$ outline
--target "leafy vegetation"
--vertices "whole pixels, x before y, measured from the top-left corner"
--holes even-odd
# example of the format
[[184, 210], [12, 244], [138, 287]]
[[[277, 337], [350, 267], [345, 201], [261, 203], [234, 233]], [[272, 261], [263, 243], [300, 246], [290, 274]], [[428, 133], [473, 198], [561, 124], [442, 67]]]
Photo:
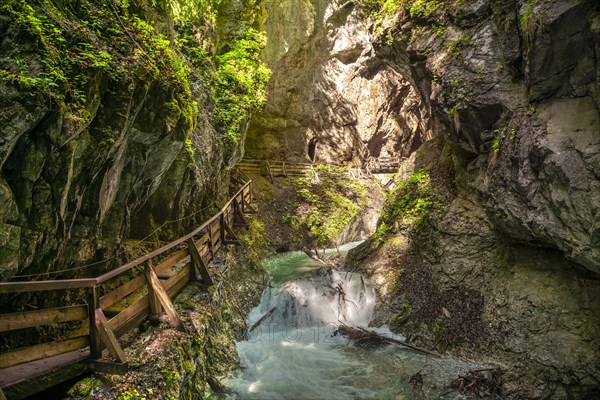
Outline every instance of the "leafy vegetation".
[[[15, 54], [0, 60], [0, 77], [4, 82], [36, 95], [48, 96], [63, 114], [80, 125], [86, 125], [91, 120], [89, 92], [102, 81], [113, 87], [133, 87], [133, 82], [141, 80], [155, 80], [164, 87], [172, 90], [177, 108], [181, 111], [184, 137], [193, 129], [198, 106], [192, 99], [190, 87], [190, 70], [167, 38], [160, 34], [140, 15], [134, 12], [130, 2], [94, 2], [86, 1], [65, 5], [61, 2], [46, 0], [31, 1], [21, 0], [10, 0], [1, 7], [2, 13], [8, 17], [18, 32], [17, 39], [24, 44], [16, 47]], [[141, 0], [137, 6], [141, 8], [144, 4]], [[27, 43], [35, 44], [29, 49]]]
[[348, 178], [347, 168], [328, 165], [319, 165], [312, 170], [312, 174], [307, 177], [298, 178], [292, 183], [300, 201], [291, 204], [292, 210], [284, 218], [283, 222], [291, 224], [301, 237], [304, 245], [325, 247], [332, 245], [335, 238], [349, 222], [359, 214], [361, 209], [368, 201], [368, 195], [366, 187], [363, 183]]
[[[219, 0], [200, 0], [193, 2], [181, 0], [139, 0], [95, 2], [90, 0], [75, 2], [65, 2], [54, 0], [6, 0], [0, 7], [0, 17], [15, 33], [15, 40], [21, 43], [13, 51], [0, 57], [0, 81], [35, 96], [48, 97], [54, 106], [76, 130], [88, 125], [93, 117], [95, 98], [101, 88], [117, 88], [132, 92], [139, 86], [156, 87], [172, 98], [165, 103], [164, 111], [173, 121], [177, 140], [181, 140], [185, 151], [191, 153], [186, 140], [195, 126], [199, 109], [191, 90], [202, 78], [210, 89], [214, 121], [227, 144], [237, 144], [244, 130], [250, 114], [258, 109], [264, 100], [269, 71], [258, 57], [266, 42], [263, 34], [251, 29], [233, 43], [229, 51], [219, 55], [214, 53], [215, 33]], [[156, 29], [157, 21], [163, 20], [171, 13], [176, 22], [178, 31], [171, 37]], [[115, 140], [103, 134], [96, 137], [100, 146], [110, 146]]]
[[239, 141], [241, 134], [245, 129], [250, 114], [258, 109], [263, 103], [266, 97], [266, 86], [271, 72], [259, 59], [260, 51], [266, 46], [266, 38], [264, 34], [250, 28], [244, 37], [235, 42], [231, 50], [217, 57], [218, 68], [212, 88], [215, 104], [214, 118], [217, 126], [225, 136], [226, 143], [235, 145]]
[[432, 16], [434, 12], [440, 8], [443, 4], [443, 2], [438, 0], [360, 0], [359, 5], [365, 14], [378, 21], [401, 10], [413, 18], [428, 18]]

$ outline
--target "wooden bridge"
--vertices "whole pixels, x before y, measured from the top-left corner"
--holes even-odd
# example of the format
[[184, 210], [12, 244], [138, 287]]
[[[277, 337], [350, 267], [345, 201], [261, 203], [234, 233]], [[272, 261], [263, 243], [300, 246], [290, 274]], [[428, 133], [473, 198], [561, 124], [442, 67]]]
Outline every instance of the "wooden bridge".
[[[232, 182], [236, 189], [231, 198], [219, 212], [188, 234], [148, 254], [97, 277], [92, 278], [13, 282], [0, 282], [0, 294], [5, 298], [27, 292], [53, 291], [65, 299], [73, 298], [88, 299], [80, 304], [66, 304], [60, 307], [0, 314], [0, 331], [2, 335], [19, 334], [19, 330], [61, 324], [66, 332], [61, 339], [4, 352], [0, 356], [0, 400], [11, 399], [20, 399], [90, 371], [113, 373], [125, 373], [128, 368], [128, 361], [117, 339], [140, 324], [144, 319], [164, 312], [169, 323], [179, 330], [184, 329], [171, 300], [190, 282], [200, 277], [204, 285], [215, 285], [209, 266], [219, 249], [228, 244], [237, 244], [238, 240], [232, 228], [236, 225], [246, 225], [245, 213], [252, 212], [252, 182], [242, 171], [232, 174]], [[110, 354], [116, 362], [105, 361], [102, 356]], [[125, 277], [132, 277], [136, 273], [140, 274], [121, 284]], [[75, 324], [80, 326], [76, 329], [70, 328]]]
[[[238, 167], [247, 174], [254, 174], [267, 176], [273, 179], [273, 177], [284, 177], [303, 176], [312, 168], [320, 164], [303, 163], [268, 160], [243, 159]], [[381, 174], [396, 173], [402, 161], [401, 157], [382, 157], [375, 159], [371, 159], [367, 162], [365, 167], [360, 167], [361, 172], [368, 174]], [[327, 164], [330, 165], [341, 165], [335, 164]]]

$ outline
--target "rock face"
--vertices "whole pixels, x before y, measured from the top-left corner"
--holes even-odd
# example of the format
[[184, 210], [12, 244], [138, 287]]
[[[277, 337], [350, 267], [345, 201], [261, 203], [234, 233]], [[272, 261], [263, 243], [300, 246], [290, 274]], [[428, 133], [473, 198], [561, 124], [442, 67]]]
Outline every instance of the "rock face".
[[[139, 0], [112, 9], [106, 4], [96, 7], [85, 2], [70, 10], [50, 4], [45, 8], [29, 8], [12, 1], [4, 6], [0, 24], [2, 54], [10, 54], [0, 66], [0, 203], [0, 277], [58, 270], [107, 259], [118, 261], [125, 239], [142, 240], [170, 240], [202, 221], [227, 194], [229, 171], [238, 158], [245, 136], [231, 149], [224, 151], [223, 136], [214, 126], [212, 112], [214, 107], [206, 73], [195, 69], [196, 58], [189, 54], [194, 48], [217, 42], [216, 29], [208, 24], [190, 40], [181, 21], [179, 31], [174, 30], [174, 12], [187, 13], [182, 3], [174, 2], [175, 11], [164, 4]], [[253, 23], [257, 11], [226, 0], [216, 25], [223, 30], [217, 38], [224, 43], [232, 43], [244, 27]], [[89, 48], [76, 54], [66, 51], [60, 56], [73, 69], [61, 71], [58, 61], [47, 55], [51, 51], [62, 51], [61, 41]], [[245, 11], [235, 30], [222, 28], [231, 25], [230, 9]], [[35, 21], [40, 21], [56, 30], [39, 40]], [[91, 275], [111, 264], [101, 264], [69, 274]], [[66, 94], [41, 85], [45, 78], [54, 86], [65, 85]], [[70, 83], [49, 79], [63, 72]], [[214, 68], [208, 61], [212, 53], [207, 52], [205, 69]], [[113, 38], [114, 32], [122, 30], [119, 41]], [[15, 65], [26, 63], [21, 70], [15, 70]], [[198, 17], [207, 10], [194, 10]], [[98, 18], [105, 20], [97, 28]]]
[[[483, 333], [489, 334], [478, 355], [490, 354], [512, 370], [505, 394], [514, 398], [551, 398], [584, 397], [600, 391], [597, 380], [600, 352], [598, 278], [600, 271], [600, 11], [596, 2], [588, 0], [537, 1], [508, 0], [494, 1], [465, 0], [449, 2], [407, 1], [395, 9], [383, 1], [349, 3], [296, 1], [271, 7], [266, 23], [272, 45], [264, 55], [274, 70], [265, 113], [254, 119], [246, 152], [250, 157], [362, 162], [370, 156], [412, 155], [402, 171], [433, 165], [440, 154], [430, 153], [415, 163], [414, 150], [432, 136], [441, 136], [452, 162], [448, 170], [457, 193], [443, 212], [430, 220], [426, 231], [410, 239], [398, 232], [399, 249], [389, 252], [365, 245], [354, 257], [372, 274], [386, 302], [394, 303], [394, 285], [386, 281], [386, 271], [392, 263], [416, 257], [429, 272], [437, 294], [464, 288], [484, 301], [478, 313]], [[440, 324], [466, 315], [458, 304], [446, 305], [431, 317]], [[390, 323], [398, 317], [398, 308], [386, 314]], [[421, 326], [421, 333], [432, 330], [433, 326]], [[383, 247], [395, 244], [392, 238]]]
[[397, 54], [376, 51], [367, 25], [352, 2], [294, 0], [267, 4], [265, 26], [269, 40], [263, 58], [273, 71], [268, 88], [268, 100], [262, 114], [255, 117], [249, 130], [245, 156], [299, 161], [334, 162], [352, 161], [360, 165], [370, 157], [407, 156], [432, 134], [427, 111], [416, 88], [413, 76], [408, 73], [409, 64], [407, 60], [396, 62]]

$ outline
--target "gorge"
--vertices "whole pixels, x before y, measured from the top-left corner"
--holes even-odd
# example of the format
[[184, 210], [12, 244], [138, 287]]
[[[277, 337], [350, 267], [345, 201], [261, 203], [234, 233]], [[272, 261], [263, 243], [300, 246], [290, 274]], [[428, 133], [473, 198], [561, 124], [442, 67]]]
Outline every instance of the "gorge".
[[[67, 398], [207, 398], [227, 386], [240, 398], [265, 398], [268, 391], [245, 397], [244, 393], [260, 375], [227, 376], [248, 353], [241, 335], [258, 316], [246, 317], [269, 282], [258, 260], [270, 253], [305, 249], [309, 254], [350, 241], [365, 240], [342, 259], [335, 259], [335, 273], [361, 276], [373, 286], [372, 316], [355, 325], [385, 326], [418, 347], [441, 353], [474, 369], [490, 365], [501, 378], [501, 399], [594, 399], [600, 392], [600, 10], [593, 0], [196, 0], [107, 0], [5, 0], [0, 7], [0, 201], [0, 278], [4, 282], [92, 277], [110, 271], [188, 233], [217, 212], [228, 199], [232, 173], [242, 158], [314, 164], [304, 175], [276, 177], [251, 173], [258, 213], [251, 215], [239, 249], [229, 249], [213, 262], [212, 271], [228, 269], [219, 304], [209, 307], [214, 291], [192, 284], [175, 299], [175, 306], [195, 332], [184, 335], [161, 323], [121, 342], [129, 356], [140, 364], [121, 377], [95, 373], [89, 386], [71, 381], [60, 396]], [[0, 297], [1, 314], [60, 305], [81, 296], [55, 297], [32, 293]], [[27, 333], [17, 340], [2, 332], [1, 351], [66, 334], [53, 327]], [[371, 174], [372, 167], [385, 157], [400, 161], [396, 174]], [[348, 398], [390, 398], [394, 394], [347, 390]], [[294, 392], [291, 398], [340, 398], [339, 394]], [[420, 398], [417, 393], [398, 391], [397, 398]]]

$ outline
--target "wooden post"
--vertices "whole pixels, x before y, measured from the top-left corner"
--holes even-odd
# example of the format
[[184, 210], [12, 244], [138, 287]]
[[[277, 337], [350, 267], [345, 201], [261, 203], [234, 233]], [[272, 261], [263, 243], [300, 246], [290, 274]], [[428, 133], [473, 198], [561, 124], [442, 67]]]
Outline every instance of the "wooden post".
[[90, 348], [90, 359], [100, 359], [102, 356], [101, 339], [96, 329], [96, 310], [99, 306], [99, 303], [97, 291], [97, 287], [95, 286], [88, 289], [87, 295], [88, 311], [89, 330]]
[[225, 227], [226, 223], [225, 222], [225, 215], [226, 209], [225, 211], [221, 213], [219, 217], [220, 229], [220, 239], [223, 244], [226, 244], [225, 237], [225, 232], [226, 234]]
[[106, 345], [112, 356], [122, 363], [127, 363], [126, 357], [116, 337], [112, 331], [108, 326], [108, 322], [102, 310], [99, 308], [95, 310], [95, 318], [96, 322], [95, 327], [103, 341]]
[[211, 260], [210, 258], [209, 262], [213, 260], [215, 255], [214, 250], [213, 243], [213, 239], [212, 228], [210, 225], [207, 227], [208, 231], [208, 235], [209, 239], [208, 246], [211, 256]]
[[244, 199], [242, 200], [243, 204], [247, 210], [247, 212], [252, 214], [257, 212], [257, 210], [250, 204]]
[[145, 268], [144, 273], [146, 278], [148, 290], [148, 298], [151, 311], [151, 314], [156, 315], [160, 314], [162, 310], [160, 302], [155, 292], [152, 287], [151, 282], [151, 272], [154, 272], [151, 261], [149, 260], [144, 264]]
[[285, 161], [283, 161], [282, 164], [282, 170], [284, 177], [287, 177], [287, 174], [285, 165]]
[[231, 228], [227, 222], [223, 221], [224, 225], [224, 233], [226, 232], [229, 238], [230, 239], [225, 239], [223, 236], [223, 243], [226, 244], [233, 244], [238, 245], [240, 244], [240, 240]]
[[233, 201], [235, 219], [237, 224], [247, 227], [249, 227], [249, 225], [245, 217], [241, 208], [240, 203], [237, 199], [238, 198], [234, 198]]
[[274, 182], [273, 177], [269, 163], [268, 159], [267, 161], [266, 159], [266, 167], [268, 174], [269, 177], [272, 184]]
[[[211, 277], [207, 268], [207, 267], [197, 249], [192, 238], [187, 241], [188, 246], [188, 250], [194, 267], [196, 271], [196, 275], [201, 275], [202, 281], [206, 284], [210, 286], [214, 285], [214, 282]], [[210, 232], [210, 226], [209, 229]]]
[[178, 316], [174, 306], [164, 288], [160, 282], [156, 274], [152, 268], [148, 272], [150, 285], [149, 290], [152, 290], [160, 302], [166, 313], [170, 323], [175, 328], [180, 331], [185, 331], [184, 327], [181, 321]]

